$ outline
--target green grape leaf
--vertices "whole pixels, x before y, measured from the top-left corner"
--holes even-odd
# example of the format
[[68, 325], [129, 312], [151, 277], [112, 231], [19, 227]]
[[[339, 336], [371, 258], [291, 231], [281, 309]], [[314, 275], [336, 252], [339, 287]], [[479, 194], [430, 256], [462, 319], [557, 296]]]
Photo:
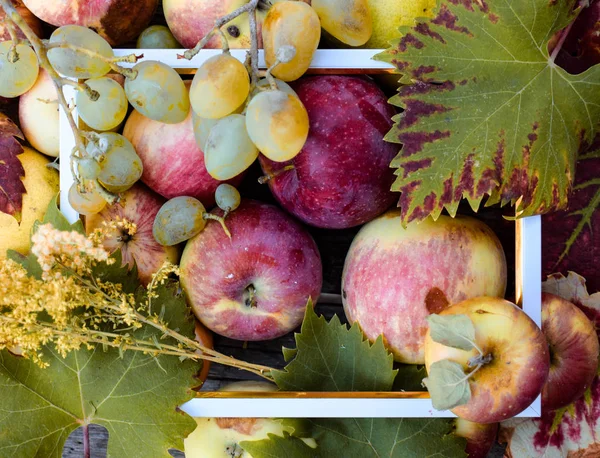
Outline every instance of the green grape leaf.
[[438, 410], [448, 410], [460, 405], [466, 404], [471, 398], [471, 392], [469, 383], [465, 373], [460, 364], [449, 360], [441, 360], [432, 364], [429, 369], [429, 376], [423, 380], [429, 392], [434, 408]]
[[423, 457], [456, 458], [468, 456], [465, 451], [466, 441], [452, 434], [452, 426], [450, 420], [440, 419], [314, 419], [310, 421], [317, 444], [317, 449], [312, 449], [296, 437], [270, 435], [268, 439], [250, 442], [243, 442], [239, 444], [255, 458], [278, 458], [282, 457], [297, 458], [326, 458], [342, 456], [352, 458], [371, 458], [388, 457], [392, 458]]
[[[324, 458], [341, 456], [362, 458], [391, 457], [466, 457], [465, 449], [466, 441], [452, 434], [451, 420], [441, 419], [362, 419], [309, 419], [307, 430], [295, 435], [305, 437], [310, 431], [317, 444], [316, 450], [311, 448], [296, 437], [289, 436], [281, 437], [272, 435], [262, 441], [242, 442], [241, 446], [255, 458], [291, 457]], [[366, 341], [356, 324], [349, 329], [334, 316], [329, 323], [322, 317], [318, 317], [309, 303], [300, 333], [296, 335], [297, 348], [284, 350], [289, 361], [285, 369], [274, 373], [274, 377], [280, 389], [304, 391], [386, 391], [391, 389], [396, 373], [392, 368], [392, 360], [380, 337], [373, 345]], [[423, 373], [421, 367], [412, 372], [403, 367], [408, 373], [399, 375], [414, 383], [415, 377]]]
[[423, 385], [423, 379], [428, 375], [424, 365], [397, 364], [398, 373], [394, 381], [392, 391], [426, 391], [426, 389]]
[[577, 153], [594, 140], [600, 118], [600, 65], [595, 66], [578, 75], [572, 75], [556, 65], [548, 52], [548, 41], [574, 19], [576, 0], [441, 0], [436, 17], [401, 29], [403, 36], [377, 58], [393, 63], [403, 75], [402, 83], [411, 83], [402, 87], [391, 102], [405, 110], [395, 118], [396, 124], [385, 139], [404, 145], [392, 164], [398, 175], [392, 189], [401, 192], [399, 204], [404, 222], [424, 219], [430, 215], [436, 220], [444, 208], [454, 216], [462, 198], [466, 198], [474, 210], [478, 209], [484, 197], [489, 196], [486, 205], [499, 203], [516, 205], [516, 215], [521, 217], [565, 208], [574, 177]]
[[320, 450], [316, 450], [310, 447], [298, 437], [294, 437], [284, 432], [284, 437], [274, 434], [268, 434], [268, 439], [256, 441], [244, 441], [240, 442], [240, 446], [254, 458], [316, 458], [321, 457]]
[[[163, 355], [156, 357], [127, 349], [121, 355], [118, 350], [97, 345], [93, 350], [84, 349], [72, 352], [63, 359], [51, 345], [43, 349], [44, 360], [50, 364], [45, 370], [25, 359], [16, 357], [5, 351], [0, 352], [0, 449], [0, 456], [60, 458], [65, 441], [71, 432], [83, 424], [100, 424], [109, 431], [108, 457], [170, 457], [168, 450], [173, 448], [183, 450], [183, 439], [196, 427], [196, 422], [179, 410], [178, 406], [195, 396], [191, 388], [198, 384], [194, 377], [199, 368], [198, 364], [190, 360], [182, 362], [176, 357]], [[194, 334], [194, 324], [184, 299], [175, 283], [167, 283], [154, 290], [158, 295], [152, 302], [164, 308], [164, 318], [170, 327], [191, 338]], [[128, 286], [133, 291], [139, 284], [127, 269], [108, 265], [105, 277]], [[161, 339], [161, 332], [145, 326], [131, 333], [136, 339], [157, 340], [161, 343], [175, 343], [169, 339]], [[137, 287], [137, 297], [142, 301], [146, 290]]]
[[12, 215], [19, 223], [21, 220], [22, 202], [23, 194], [27, 192], [21, 179], [26, 175], [24, 169], [20, 161], [16, 156], [23, 153], [23, 148], [17, 139], [24, 139], [23, 134], [10, 118], [4, 114], [0, 112], [0, 212]]
[[472, 349], [475, 338], [475, 329], [473, 323], [469, 317], [465, 315], [448, 315], [444, 316], [433, 314], [427, 317], [430, 334], [432, 340], [446, 346], [461, 349], [467, 351]]
[[288, 357], [294, 356], [283, 370], [272, 372], [279, 389], [293, 391], [387, 391], [391, 389], [396, 373], [393, 369], [393, 357], [385, 348], [381, 337], [373, 344], [364, 338], [357, 324], [348, 329], [335, 315], [329, 323], [322, 317], [317, 316], [310, 302], [307, 307], [300, 333], [295, 335], [297, 351], [294, 355], [290, 349], [286, 351]]
[[[58, 208], [58, 195], [51, 199], [43, 218], [42, 221], [35, 221], [31, 234], [35, 234], [40, 225], [50, 223], [53, 227], [62, 231], [75, 231], [82, 234], [86, 234], [84, 228], [82, 221], [78, 219], [75, 223], [71, 224]], [[40, 266], [35, 255], [31, 254], [25, 255], [13, 250], [7, 250], [7, 257], [21, 265], [28, 271], [29, 275], [33, 276], [39, 279], [42, 273]], [[106, 269], [110, 269], [110, 266], [105, 266]]]

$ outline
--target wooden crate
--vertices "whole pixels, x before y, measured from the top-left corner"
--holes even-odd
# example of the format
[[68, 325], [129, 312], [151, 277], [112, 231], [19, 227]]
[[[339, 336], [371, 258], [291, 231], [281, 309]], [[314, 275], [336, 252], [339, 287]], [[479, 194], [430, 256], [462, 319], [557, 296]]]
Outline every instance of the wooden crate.
[[[437, 411], [433, 408], [427, 392], [276, 392], [260, 393], [215, 391], [222, 384], [232, 381], [258, 378], [246, 372], [224, 366], [213, 364], [207, 381], [197, 397], [182, 406], [184, 411], [195, 417], [274, 417], [305, 418], [328, 417], [333, 418], [454, 417], [450, 411]], [[541, 216], [520, 219], [511, 226], [496, 223], [502, 220], [497, 210], [482, 209], [478, 217], [494, 228], [503, 243], [509, 265], [509, 275], [514, 274], [514, 284], [509, 277], [508, 298], [521, 305], [526, 313], [540, 326], [541, 322]], [[345, 254], [358, 228], [338, 231], [308, 228], [321, 250], [324, 266], [323, 294], [317, 305], [317, 311], [329, 318], [335, 313], [344, 318], [339, 292], [341, 275]], [[382, 50], [336, 50], [318, 49], [308, 74], [356, 74], [373, 75], [390, 73], [394, 70], [388, 64], [371, 59]], [[216, 336], [215, 345], [217, 350], [245, 360], [278, 368], [284, 367], [281, 346], [294, 347], [293, 333], [285, 337], [267, 342], [244, 343]], [[207, 59], [221, 52], [220, 50], [203, 50], [191, 61], [175, 57], [184, 50], [160, 50], [116, 49], [115, 56], [144, 53], [144, 60], [158, 60], [176, 69], [183, 75], [192, 74]], [[60, 122], [61, 210], [71, 222], [80, 217], [69, 205], [66, 192], [73, 182], [69, 164], [69, 157], [75, 144], [65, 114], [61, 112]], [[260, 168], [255, 164], [249, 171], [241, 190], [243, 196], [274, 203], [267, 186], [258, 185], [256, 179], [260, 174]], [[539, 396], [519, 417], [539, 417], [541, 412], [541, 399]], [[244, 62], [246, 50], [231, 50], [232, 55]], [[74, 100], [74, 88], [66, 86], [64, 92], [68, 101]], [[259, 54], [259, 67], [265, 68], [262, 50]], [[77, 120], [77, 110], [72, 113]]]

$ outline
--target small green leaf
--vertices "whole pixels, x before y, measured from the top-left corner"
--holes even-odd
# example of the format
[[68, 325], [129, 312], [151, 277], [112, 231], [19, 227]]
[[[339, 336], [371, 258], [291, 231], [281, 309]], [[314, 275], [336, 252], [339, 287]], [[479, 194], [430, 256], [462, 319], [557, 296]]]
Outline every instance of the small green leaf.
[[471, 392], [468, 378], [464, 372], [460, 364], [447, 360], [442, 360], [431, 364], [429, 372], [429, 377], [423, 380], [429, 391], [434, 408], [438, 410], [448, 410], [460, 405], [466, 404], [471, 398]]
[[315, 313], [313, 306], [309, 302], [300, 333], [295, 336], [297, 347], [296, 354], [292, 350], [286, 349], [287, 357], [294, 357], [284, 369], [273, 373], [276, 382], [280, 389], [292, 391], [387, 391], [391, 389], [397, 371], [393, 370], [393, 356], [385, 349], [382, 339], [378, 338], [374, 344], [365, 339], [356, 323], [349, 329], [341, 323], [336, 315], [329, 322]]
[[284, 432], [284, 437], [274, 434], [268, 434], [268, 439], [257, 441], [244, 441], [239, 444], [243, 449], [255, 458], [317, 458], [323, 456], [315, 449], [313, 449], [300, 439], [292, 436]]
[[443, 345], [467, 351], [474, 348], [475, 334], [475, 329], [471, 319], [465, 315], [443, 315], [432, 314], [427, 317], [431, 337], [434, 341]]

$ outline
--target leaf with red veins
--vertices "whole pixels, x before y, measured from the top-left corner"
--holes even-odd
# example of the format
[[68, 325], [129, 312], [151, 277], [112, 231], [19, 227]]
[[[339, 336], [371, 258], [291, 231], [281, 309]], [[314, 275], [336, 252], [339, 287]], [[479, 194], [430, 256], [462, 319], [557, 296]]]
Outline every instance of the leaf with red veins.
[[14, 124], [12, 120], [2, 113], [0, 113], [0, 211], [11, 215], [20, 223], [21, 219], [22, 203], [22, 197], [26, 190], [21, 179], [25, 176], [25, 172], [21, 163], [17, 156], [23, 153], [23, 149], [17, 138], [23, 140], [23, 135], [19, 128]]
[[549, 40], [574, 19], [577, 0], [550, 1], [546, 0], [441, 0], [436, 17], [401, 29], [403, 36], [378, 58], [392, 63], [403, 75], [401, 88], [391, 102], [404, 109], [386, 140], [402, 144], [402, 149], [392, 163], [397, 176], [393, 189], [402, 193], [399, 203], [404, 223], [432, 216], [436, 219], [445, 208], [454, 216], [462, 198], [466, 198], [475, 211], [487, 196], [487, 204], [516, 205], [516, 214], [522, 217], [566, 208], [573, 183], [577, 153], [592, 141], [599, 129], [600, 115], [600, 66], [596, 66], [579, 75], [571, 75], [551, 61], [548, 51]]
[[[524, 419], [514, 418], [502, 423], [500, 430], [500, 442], [508, 442], [505, 457], [510, 458], [526, 457], [530, 458], [595, 457], [600, 456], [600, 376], [597, 376], [588, 391], [579, 399], [565, 408], [554, 411], [543, 411], [540, 419]], [[588, 294], [585, 279], [571, 271], [566, 278], [561, 274], [551, 275], [543, 285], [543, 291], [557, 295], [575, 304], [596, 324], [596, 328], [600, 330], [600, 293]]]
[[544, 215], [543, 220], [543, 245], [542, 256], [543, 274], [547, 275], [554, 272], [561, 272], [576, 271], [588, 279], [588, 285], [593, 291], [600, 290], [600, 272], [598, 262], [600, 258], [600, 134], [595, 146], [578, 161], [576, 180], [567, 210]]

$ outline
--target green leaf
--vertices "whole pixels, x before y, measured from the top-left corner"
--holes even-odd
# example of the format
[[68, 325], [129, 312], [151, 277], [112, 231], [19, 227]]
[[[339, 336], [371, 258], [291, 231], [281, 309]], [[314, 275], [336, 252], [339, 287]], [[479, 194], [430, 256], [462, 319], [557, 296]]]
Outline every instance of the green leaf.
[[431, 364], [429, 372], [429, 377], [424, 379], [424, 383], [428, 388], [434, 408], [438, 410], [448, 410], [460, 405], [466, 404], [471, 398], [471, 391], [468, 379], [460, 364], [449, 360], [442, 360]]
[[468, 351], [474, 348], [473, 342], [475, 341], [475, 328], [470, 318], [465, 315], [448, 315], [444, 316], [433, 314], [427, 317], [430, 334], [432, 340], [443, 345]]
[[[381, 337], [373, 344], [364, 338], [357, 324], [348, 329], [346, 325], [341, 324], [338, 317], [334, 316], [329, 323], [322, 317], [317, 316], [310, 302], [307, 307], [300, 333], [295, 336], [297, 352], [284, 370], [272, 373], [279, 389], [293, 391], [387, 391], [391, 389], [396, 372], [393, 368], [393, 356], [385, 349]], [[292, 355], [289, 349], [286, 354]]]
[[257, 441], [243, 441], [239, 445], [254, 458], [317, 458], [321, 456], [320, 451], [313, 449], [300, 439], [292, 436], [284, 432], [284, 437], [274, 434], [268, 434], [268, 439]]
[[[442, 458], [466, 457], [465, 440], [453, 435], [451, 421], [444, 419], [314, 419], [308, 420], [310, 428], [295, 429], [294, 435], [305, 437], [310, 431], [317, 442], [317, 449], [311, 449], [299, 439], [288, 435], [284, 437], [271, 436], [265, 440], [240, 443], [255, 458], [287, 457], [292, 458], [318, 457], [327, 458], [342, 456], [350, 458], [375, 458], [384, 456], [401, 458], [434, 456]], [[335, 317], [328, 323], [323, 317], [318, 317], [309, 303], [300, 334], [296, 335], [297, 350], [286, 349], [285, 353], [291, 360], [284, 370], [274, 373], [275, 380], [281, 389], [307, 391], [389, 391], [397, 371], [392, 370], [392, 360], [380, 337], [373, 345], [366, 341], [356, 324], [349, 329]], [[423, 374], [422, 368], [410, 369], [403, 367], [400, 375], [413, 382], [416, 374]]]
[[[60, 458], [65, 440], [72, 431], [83, 424], [95, 423], [106, 427], [109, 433], [108, 457], [157, 457], [169, 458], [168, 448], [183, 449], [183, 440], [196, 426], [195, 421], [176, 408], [194, 396], [191, 388], [197, 384], [193, 377], [200, 366], [190, 360], [181, 363], [177, 357], [163, 356], [155, 357], [128, 350], [121, 359], [117, 348], [106, 351], [99, 345], [92, 350], [73, 351], [64, 359], [57, 354], [54, 348], [45, 347], [44, 358], [50, 365], [44, 370], [24, 359], [12, 356], [6, 351], [0, 352], [0, 450], [0, 456]], [[175, 285], [161, 285], [156, 291], [158, 297], [152, 300], [157, 304], [164, 304], [166, 311], [165, 317], [171, 328], [179, 328], [179, 332], [189, 337], [194, 336], [193, 323], [184, 299], [177, 294]], [[150, 340], [155, 336], [160, 340], [161, 333], [153, 328], [144, 327], [132, 333], [136, 338]], [[174, 343], [167, 339], [160, 342]]]
[[412, 28], [402, 27], [403, 37], [378, 58], [393, 63], [404, 76], [402, 82], [414, 84], [402, 87], [391, 102], [405, 109], [385, 139], [403, 144], [402, 150], [392, 163], [397, 175], [393, 189], [402, 193], [400, 199], [403, 221], [420, 220], [432, 215], [436, 220], [444, 208], [455, 216], [461, 198], [466, 197], [474, 210], [478, 209], [484, 197], [490, 195], [486, 205], [515, 203], [518, 217], [565, 208], [574, 177], [577, 152], [594, 139], [600, 117], [600, 66], [596, 65], [582, 74], [572, 75], [555, 65], [548, 53], [548, 41], [573, 20], [576, 0], [551, 1], [547, 0], [441, 0], [437, 16], [430, 20], [423, 20]]
[[[55, 196], [50, 202], [44, 215], [42, 221], [35, 221], [32, 230], [31, 235], [35, 234], [40, 225], [50, 223], [53, 227], [62, 231], [75, 231], [85, 235], [84, 227], [82, 221], [78, 219], [75, 223], [71, 224], [60, 211], [58, 207], [58, 196]], [[28, 271], [29, 275], [33, 276], [40, 279], [42, 272], [36, 257], [33, 254], [23, 255], [13, 250], [7, 250], [7, 257], [21, 265]]]
[[248, 442], [242, 442], [241, 446], [255, 458], [329, 458], [342, 456], [349, 458], [371, 458], [388, 457], [393, 458], [422, 457], [452, 458], [467, 457], [464, 449], [467, 441], [451, 434], [452, 426], [450, 420], [440, 419], [313, 419], [311, 421], [317, 443], [317, 449], [311, 449], [298, 438], [287, 436], [283, 438], [271, 434], [267, 440]]
[[427, 377], [427, 372], [424, 365], [397, 364], [398, 373], [394, 381], [392, 391], [426, 391], [426, 389], [422, 383], [424, 378]]

